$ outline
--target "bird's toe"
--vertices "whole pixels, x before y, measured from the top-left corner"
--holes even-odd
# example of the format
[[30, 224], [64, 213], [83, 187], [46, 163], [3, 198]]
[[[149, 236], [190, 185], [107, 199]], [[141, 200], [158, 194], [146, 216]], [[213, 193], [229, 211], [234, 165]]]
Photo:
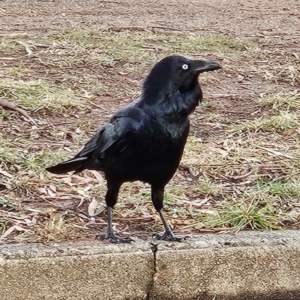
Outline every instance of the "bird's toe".
[[182, 236], [184, 237], [174, 235], [172, 232], [167, 232], [167, 231], [163, 234], [162, 235], [157, 233], [153, 234], [154, 238], [158, 240], [171, 241], [173, 241], [180, 242], [189, 238], [188, 236]]
[[102, 241], [107, 240], [112, 243], [130, 243], [135, 241], [129, 237], [121, 237], [116, 235], [112, 233], [109, 234], [101, 235], [102, 234], [96, 235], [96, 239], [98, 239]]

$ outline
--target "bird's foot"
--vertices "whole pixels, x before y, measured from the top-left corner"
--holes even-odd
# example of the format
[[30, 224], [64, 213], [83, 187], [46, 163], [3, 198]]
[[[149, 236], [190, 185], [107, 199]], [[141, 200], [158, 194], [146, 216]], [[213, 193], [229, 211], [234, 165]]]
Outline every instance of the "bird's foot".
[[160, 235], [162, 234], [155, 233], [153, 236], [158, 240], [171, 241], [175, 241], [180, 242], [189, 238], [188, 236], [180, 237], [174, 235], [172, 231], [165, 231], [164, 234]]
[[122, 237], [118, 236], [113, 233], [108, 233], [105, 235], [96, 235], [96, 239], [100, 239], [101, 241], [106, 240], [110, 241], [112, 243], [130, 243], [134, 241], [134, 240], [128, 237]]

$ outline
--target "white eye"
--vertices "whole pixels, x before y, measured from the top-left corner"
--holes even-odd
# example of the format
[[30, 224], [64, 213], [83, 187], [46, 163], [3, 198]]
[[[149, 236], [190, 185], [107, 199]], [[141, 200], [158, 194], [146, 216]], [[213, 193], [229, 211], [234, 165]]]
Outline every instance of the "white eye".
[[186, 70], [190, 67], [186, 64], [183, 64], [182, 67], [183, 70]]

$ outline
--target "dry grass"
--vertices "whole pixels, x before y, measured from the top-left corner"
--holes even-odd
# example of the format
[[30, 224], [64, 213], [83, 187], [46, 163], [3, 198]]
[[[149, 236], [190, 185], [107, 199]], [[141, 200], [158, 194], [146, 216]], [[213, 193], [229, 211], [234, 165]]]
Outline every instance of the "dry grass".
[[[299, 129], [300, 96], [295, 86], [299, 83], [298, 59], [287, 51], [279, 52], [255, 39], [234, 39], [212, 34], [204, 35], [170, 32], [134, 31], [68, 30], [21, 43], [3, 39], [0, 45], [0, 51], [10, 59], [5, 68], [0, 71], [0, 96], [21, 106], [30, 112], [36, 123], [32, 125], [25, 121], [17, 113], [5, 110], [0, 111], [0, 242], [50, 242], [91, 237], [100, 230], [104, 231], [106, 218], [103, 212], [96, 217], [90, 216], [104, 198], [105, 184], [100, 175], [94, 172], [86, 171], [78, 175], [55, 176], [44, 171], [45, 167], [58, 162], [75, 154], [100, 124], [107, 120], [112, 113], [138, 95], [142, 79], [153, 63], [164, 56], [176, 53], [192, 57], [202, 56], [220, 61], [225, 68], [222, 72], [205, 74], [200, 79], [208, 99], [199, 108], [192, 117], [192, 131], [186, 147], [181, 166], [165, 191], [165, 210], [170, 224], [178, 231], [184, 233], [210, 231], [252, 229], [265, 230], [284, 228], [299, 228], [300, 209], [298, 204], [300, 185], [299, 179], [300, 156]], [[162, 230], [160, 221], [152, 205], [149, 187], [139, 182], [123, 184], [115, 211], [115, 225], [125, 233], [143, 236], [140, 231]], [[220, 95], [209, 98], [212, 93]]]
[[0, 81], [0, 96], [7, 98], [15, 98], [17, 103], [36, 112], [37, 111], [46, 111], [52, 114], [57, 114], [65, 112], [70, 108], [79, 107], [83, 107], [84, 98], [77, 95], [70, 89], [63, 89], [59, 87], [50, 86], [47, 82], [40, 79], [27, 81], [21, 80], [9, 79], [5, 78]]

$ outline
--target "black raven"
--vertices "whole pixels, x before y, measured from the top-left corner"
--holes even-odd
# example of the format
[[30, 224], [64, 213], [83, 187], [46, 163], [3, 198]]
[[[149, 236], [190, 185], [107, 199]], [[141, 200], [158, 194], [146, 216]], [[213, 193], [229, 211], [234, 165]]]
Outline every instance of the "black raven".
[[116, 113], [85, 145], [82, 151], [73, 158], [54, 166], [47, 168], [49, 172], [59, 174], [72, 171], [79, 172], [85, 169], [104, 171], [107, 182], [107, 192], [105, 198], [108, 214], [108, 225], [106, 235], [97, 236], [102, 240], [107, 239], [113, 242], [132, 242], [131, 238], [121, 237], [114, 234], [112, 226], [112, 210], [116, 203], [120, 187], [124, 182], [140, 180], [151, 185], [151, 192], [153, 205], [158, 212], [164, 225], [165, 231], [163, 235], [156, 234], [157, 239], [172, 241], [181, 240], [175, 236], [164, 218], [161, 210], [163, 206], [164, 188], [173, 176], [180, 162], [189, 131], [190, 124], [188, 118], [202, 99], [202, 93], [198, 79], [199, 73], [216, 70], [222, 67], [218, 63], [207, 60], [190, 60], [181, 56], [168, 56], [157, 63], [150, 72], [144, 82], [141, 94], [136, 100]]

